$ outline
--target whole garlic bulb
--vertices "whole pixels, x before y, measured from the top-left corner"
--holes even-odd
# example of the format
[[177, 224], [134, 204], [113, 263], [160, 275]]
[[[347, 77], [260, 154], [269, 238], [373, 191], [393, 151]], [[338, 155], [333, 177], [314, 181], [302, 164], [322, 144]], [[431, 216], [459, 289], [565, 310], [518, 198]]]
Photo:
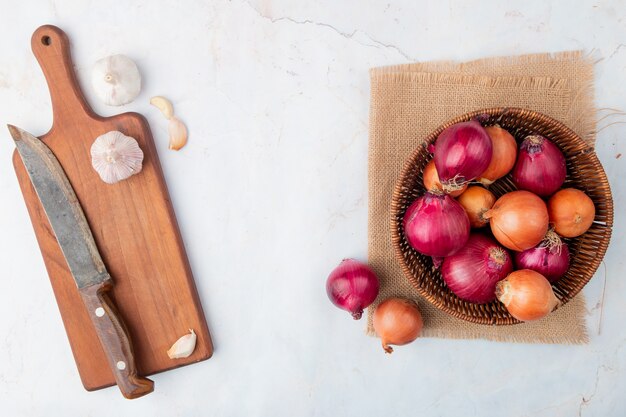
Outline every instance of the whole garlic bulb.
[[112, 55], [97, 61], [92, 70], [92, 84], [97, 96], [107, 105], [118, 106], [132, 102], [139, 95], [141, 88], [141, 76], [135, 63], [129, 58], [123, 55]]
[[141, 171], [142, 167], [142, 163], [144, 155], [137, 142], [134, 138], [127, 136], [118, 131], [110, 131], [96, 138], [91, 148], [92, 165], [95, 170], [103, 181], [109, 184], [113, 184], [129, 177]]

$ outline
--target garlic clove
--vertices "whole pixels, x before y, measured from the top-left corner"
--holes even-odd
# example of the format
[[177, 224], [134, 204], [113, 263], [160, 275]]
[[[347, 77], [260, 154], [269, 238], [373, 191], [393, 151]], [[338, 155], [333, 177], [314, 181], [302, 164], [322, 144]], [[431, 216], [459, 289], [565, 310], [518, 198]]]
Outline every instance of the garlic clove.
[[172, 103], [166, 98], [162, 96], [156, 96], [151, 98], [150, 103], [159, 109], [162, 113], [169, 121], [168, 127], [169, 137], [169, 149], [174, 150], [179, 150], [187, 143], [188, 133], [186, 126], [181, 120], [174, 116], [174, 111]]
[[141, 76], [135, 63], [129, 58], [123, 55], [113, 55], [99, 60], [94, 65], [92, 72], [92, 85], [98, 98], [106, 104], [113, 106], [118, 106], [132, 102], [139, 95], [141, 88]]
[[136, 140], [118, 131], [110, 131], [96, 138], [90, 149], [92, 161], [92, 166], [104, 182], [110, 184], [114, 184], [142, 171], [142, 164], [144, 155]]
[[174, 112], [172, 103], [166, 98], [162, 96], [155, 96], [150, 99], [150, 103], [159, 109], [166, 119], [170, 119], [174, 116]]
[[168, 127], [169, 137], [169, 149], [178, 150], [182, 148], [187, 142], [188, 134], [187, 129], [183, 122], [179, 119], [174, 116], [170, 119]]
[[189, 329], [190, 333], [183, 336], [178, 339], [167, 352], [170, 359], [184, 358], [190, 356], [193, 352], [195, 348], [197, 337], [193, 329]]

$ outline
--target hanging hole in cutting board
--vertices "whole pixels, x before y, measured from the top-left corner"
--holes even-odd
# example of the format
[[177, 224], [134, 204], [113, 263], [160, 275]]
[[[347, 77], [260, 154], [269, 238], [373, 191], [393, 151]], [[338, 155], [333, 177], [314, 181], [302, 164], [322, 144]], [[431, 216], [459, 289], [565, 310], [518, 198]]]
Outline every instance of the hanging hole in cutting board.
[[43, 36], [41, 39], [42, 44], [46, 46], [47, 46], [51, 45], [52, 41], [50, 37], [48, 36]]

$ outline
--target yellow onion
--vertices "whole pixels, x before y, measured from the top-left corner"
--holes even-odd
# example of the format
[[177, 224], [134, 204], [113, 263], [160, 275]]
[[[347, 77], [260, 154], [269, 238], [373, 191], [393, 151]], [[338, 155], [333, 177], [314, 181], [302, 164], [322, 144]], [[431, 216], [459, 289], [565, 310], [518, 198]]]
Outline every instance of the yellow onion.
[[485, 128], [492, 142], [492, 158], [490, 163], [486, 170], [478, 177], [478, 181], [487, 186], [491, 184], [496, 180], [503, 177], [512, 170], [515, 164], [517, 155], [517, 144], [513, 136], [506, 130], [496, 125]]
[[544, 276], [537, 272], [527, 269], [514, 271], [496, 285], [496, 296], [504, 305], [509, 313], [515, 318], [521, 321], [531, 321], [540, 319], [548, 315], [559, 303], [549, 282]]
[[492, 232], [496, 238], [503, 246], [516, 251], [523, 251], [537, 245], [544, 237], [548, 229], [548, 210], [543, 200], [533, 193], [526, 191], [514, 191], [503, 195], [498, 199], [490, 210], [482, 216], [489, 220]]
[[471, 227], [478, 228], [485, 226], [490, 221], [483, 216], [494, 204], [496, 200], [495, 196], [491, 192], [484, 188], [479, 186], [471, 186], [457, 198], [457, 200], [465, 210], [469, 219]]
[[412, 342], [420, 335], [423, 325], [422, 317], [417, 305], [414, 301], [402, 298], [389, 298], [378, 305], [373, 316], [373, 326], [376, 333], [381, 339], [383, 349], [387, 353], [392, 353], [393, 349], [390, 345], [405, 345]]
[[[431, 159], [424, 168], [423, 173], [423, 182], [425, 187], [427, 191], [436, 191], [443, 192], [443, 187], [441, 183], [436, 169], [435, 164], [433, 159]], [[465, 191], [467, 187], [467, 183], [458, 190], [450, 192], [449, 195], [452, 197], [456, 197], [460, 195]]]
[[581, 235], [587, 231], [592, 224], [595, 217], [595, 207], [593, 202], [586, 194], [579, 190], [570, 188], [557, 191], [548, 201], [548, 209], [550, 221], [554, 226], [556, 232], [562, 236], [567, 237], [576, 237]]

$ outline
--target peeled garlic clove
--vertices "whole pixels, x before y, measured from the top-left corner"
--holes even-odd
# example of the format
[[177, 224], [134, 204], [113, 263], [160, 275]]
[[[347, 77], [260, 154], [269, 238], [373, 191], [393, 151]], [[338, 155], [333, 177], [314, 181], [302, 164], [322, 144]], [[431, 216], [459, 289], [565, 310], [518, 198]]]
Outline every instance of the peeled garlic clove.
[[190, 333], [183, 336], [178, 339], [167, 352], [168, 356], [172, 359], [183, 358], [190, 356], [193, 352], [195, 348], [197, 337], [193, 329], [189, 329]]
[[172, 103], [166, 98], [162, 96], [156, 96], [151, 98], [150, 103], [156, 107], [161, 111], [165, 118], [169, 120], [174, 116], [174, 112]]
[[178, 150], [182, 148], [187, 142], [188, 135], [186, 126], [184, 124], [181, 120], [174, 116], [170, 120], [168, 125], [169, 137], [169, 149]]
[[113, 106], [118, 106], [129, 103], [135, 99], [139, 94], [141, 89], [141, 76], [135, 63], [129, 58], [123, 55], [113, 55], [97, 61], [92, 70], [92, 84], [96, 94], [105, 104]]
[[142, 167], [142, 163], [144, 155], [136, 140], [118, 131], [110, 131], [96, 138], [91, 147], [92, 166], [103, 181], [109, 184], [113, 184], [129, 177], [141, 171]]

